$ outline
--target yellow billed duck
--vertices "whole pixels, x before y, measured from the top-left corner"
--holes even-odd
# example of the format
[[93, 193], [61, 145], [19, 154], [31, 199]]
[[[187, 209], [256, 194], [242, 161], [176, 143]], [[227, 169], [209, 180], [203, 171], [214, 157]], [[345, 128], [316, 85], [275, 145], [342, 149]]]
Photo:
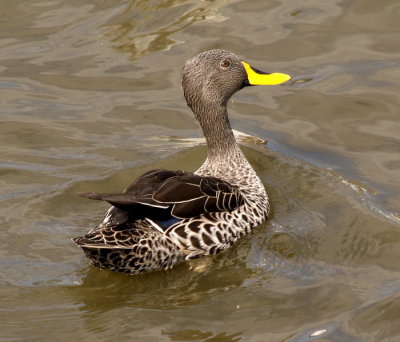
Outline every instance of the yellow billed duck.
[[185, 99], [200, 124], [207, 142], [208, 156], [202, 166], [195, 172], [160, 170], [151, 170], [139, 177], [120, 194], [78, 193], [83, 197], [106, 201], [112, 205], [106, 214], [103, 222], [83, 236], [73, 239], [83, 250], [90, 263], [100, 268], [123, 273], [135, 274], [154, 270], [167, 269], [182, 261], [207, 255], [215, 254], [229, 247], [240, 238], [267, 219], [269, 211], [268, 196], [262, 183], [237, 144], [228, 119], [227, 102], [234, 93], [246, 86], [255, 85], [277, 85], [289, 80], [290, 76], [279, 73], [268, 74], [255, 69], [232, 53], [224, 50], [209, 50], [195, 56], [186, 62], [182, 72], [182, 83]]

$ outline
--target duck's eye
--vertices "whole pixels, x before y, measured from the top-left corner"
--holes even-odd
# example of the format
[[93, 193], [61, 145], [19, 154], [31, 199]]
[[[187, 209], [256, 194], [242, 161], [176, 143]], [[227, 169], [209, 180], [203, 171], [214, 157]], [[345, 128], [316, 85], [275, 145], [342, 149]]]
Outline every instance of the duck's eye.
[[230, 66], [230, 62], [227, 60], [222, 60], [220, 64], [221, 67], [224, 68], [228, 68]]

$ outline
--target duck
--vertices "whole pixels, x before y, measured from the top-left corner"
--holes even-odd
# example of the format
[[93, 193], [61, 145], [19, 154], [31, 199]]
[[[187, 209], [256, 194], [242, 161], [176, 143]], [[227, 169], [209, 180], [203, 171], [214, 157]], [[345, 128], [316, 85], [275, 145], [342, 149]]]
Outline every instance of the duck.
[[290, 76], [282, 73], [268, 73], [260, 71], [231, 52], [219, 49], [214, 49], [197, 54], [184, 64], [181, 81], [185, 100], [199, 123], [206, 140], [207, 148], [207, 158], [196, 172], [160, 169], [148, 171], [136, 179], [121, 193], [110, 194], [90, 192], [81, 192], [77, 195], [90, 199], [106, 201], [111, 205], [101, 223], [84, 235], [73, 239], [76, 244], [81, 247], [90, 264], [101, 269], [130, 274], [137, 274], [152, 271], [169, 269], [181, 262], [209, 255], [213, 255], [225, 250], [268, 218], [270, 207], [269, 199], [263, 184], [239, 147], [232, 130], [228, 116], [227, 105], [232, 95], [243, 88], [248, 86], [281, 84], [290, 80]]

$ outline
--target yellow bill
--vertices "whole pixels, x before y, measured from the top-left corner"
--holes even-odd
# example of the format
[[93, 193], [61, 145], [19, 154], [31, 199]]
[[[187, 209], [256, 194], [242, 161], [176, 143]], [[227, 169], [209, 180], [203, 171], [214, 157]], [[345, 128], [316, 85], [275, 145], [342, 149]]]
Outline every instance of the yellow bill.
[[242, 65], [243, 64], [248, 77], [248, 81], [250, 85], [277, 85], [285, 82], [291, 79], [289, 75], [281, 73], [269, 73], [271, 74], [263, 73], [261, 72], [252, 68], [247, 62], [241, 61]]

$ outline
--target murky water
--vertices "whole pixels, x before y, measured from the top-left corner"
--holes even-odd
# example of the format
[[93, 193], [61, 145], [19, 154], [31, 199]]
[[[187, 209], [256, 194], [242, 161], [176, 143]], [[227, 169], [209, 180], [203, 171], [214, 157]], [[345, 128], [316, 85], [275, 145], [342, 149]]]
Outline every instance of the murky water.
[[[0, 28], [0, 180], [1, 188], [0, 311], [0, 341], [111, 341], [122, 340], [145, 341], [398, 341], [400, 337], [400, 153], [400, 3], [396, 0], [323, 0], [118, 1], [97, 2], [73, 1], [2, 1]], [[108, 205], [75, 197], [74, 191], [120, 191], [134, 178], [150, 168], [197, 169], [206, 153], [196, 122], [184, 102], [180, 87], [180, 71], [186, 58], [211, 47], [232, 50], [263, 70], [280, 71], [296, 76], [289, 86], [243, 89], [230, 103], [231, 124], [238, 130], [268, 141], [264, 145], [253, 138], [243, 140], [243, 149], [267, 187], [273, 203], [273, 218], [225, 253], [191, 264], [182, 264], [172, 270], [130, 277], [88, 267], [82, 253], [69, 239], [83, 233], [99, 221]]]

